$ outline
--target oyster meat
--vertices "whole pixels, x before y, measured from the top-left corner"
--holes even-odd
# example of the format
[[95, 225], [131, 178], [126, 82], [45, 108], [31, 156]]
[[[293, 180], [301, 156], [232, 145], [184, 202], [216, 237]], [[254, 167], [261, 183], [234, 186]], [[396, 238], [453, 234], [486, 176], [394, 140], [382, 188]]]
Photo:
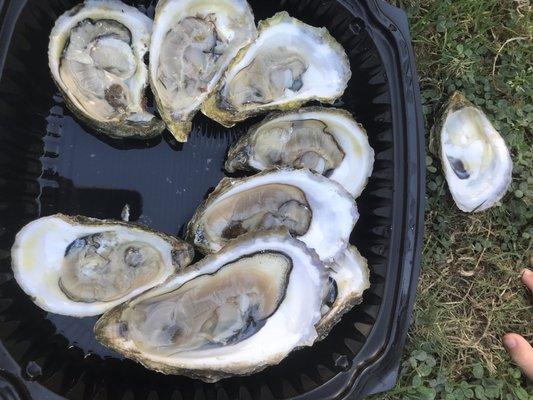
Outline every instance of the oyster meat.
[[188, 227], [188, 237], [204, 254], [218, 251], [230, 240], [236, 238], [245, 233], [284, 227], [318, 253], [322, 260], [331, 261], [346, 249], [350, 234], [359, 216], [356, 205], [351, 195], [338, 183], [305, 169], [278, 168], [270, 170], [266, 170], [254, 176], [240, 179], [224, 178], [208, 198], [197, 210]]
[[98, 315], [144, 291], [161, 283], [171, 275], [188, 265], [192, 261], [194, 254], [192, 246], [176, 238], [152, 231], [143, 227], [121, 222], [94, 219], [83, 217], [71, 217], [59, 214], [54, 216], [44, 217], [27, 224], [18, 234], [12, 249], [12, 268], [17, 282], [39, 307], [53, 313], [80, 317]]
[[307, 102], [317, 100], [327, 103], [332, 103], [344, 93], [351, 75], [350, 65], [344, 49], [329, 33], [326, 29], [313, 27], [291, 17], [285, 12], [281, 12], [268, 19], [260, 22], [258, 38], [251, 44], [240, 52], [225, 73], [217, 89], [212, 92], [202, 107], [202, 113], [228, 127], [251, 116], [271, 110], [283, 110], [294, 109]]
[[332, 108], [310, 107], [294, 111], [271, 115], [257, 125], [252, 126], [244, 136], [230, 149], [225, 166], [226, 170], [231, 173], [241, 170], [252, 170], [259, 171], [276, 166], [291, 166], [297, 168], [307, 168], [338, 182], [355, 197], [360, 195], [372, 171], [374, 159], [374, 150], [370, 147], [365, 130], [353, 118], [349, 112]]
[[160, 0], [157, 6], [150, 52], [150, 82], [161, 114], [169, 129], [178, 141], [185, 142], [191, 129], [191, 122], [196, 112], [220, 79], [221, 75], [240, 49], [253, 41], [258, 36], [253, 15], [246, 0], [220, 0], [208, 2], [203, 0]]
[[363, 299], [363, 292], [370, 287], [370, 274], [367, 261], [359, 252], [355, 246], [349, 246], [344, 253], [334, 263], [330, 264], [328, 269], [330, 272], [328, 293], [324, 302], [323, 309], [323, 316], [317, 326], [317, 330], [319, 334], [320, 340], [326, 337], [329, 332], [334, 325], [339, 322], [342, 316], [356, 305], [361, 303]]
[[116, 138], [128, 137], [141, 138], [149, 138], [159, 135], [164, 128], [164, 123], [146, 110], [144, 92], [148, 82], [148, 70], [143, 60], [150, 43], [152, 21], [138, 10], [117, 0], [86, 0], [83, 4], [76, 6], [59, 17], [51, 33], [48, 52], [50, 69], [54, 80], [62, 93], [66, 103], [73, 113], [86, 123], [103, 133]]
[[278, 363], [296, 348], [312, 345], [318, 337], [315, 327], [321, 316], [322, 297], [327, 280], [326, 269], [315, 254], [284, 230], [245, 236], [230, 243], [218, 253], [207, 257], [155, 288], [104, 314], [95, 326], [96, 338], [104, 344], [151, 369], [168, 374], [181, 374], [211, 382], [236, 375], [247, 375]]
[[453, 95], [444, 112], [442, 125], [436, 129], [440, 134], [440, 147], [442, 163], [449, 188], [455, 202], [462, 211], [469, 212], [482, 211], [495, 205], [506, 193], [512, 180], [512, 162], [510, 154], [505, 142], [482, 111], [471, 103], [461, 94], [457, 92]]

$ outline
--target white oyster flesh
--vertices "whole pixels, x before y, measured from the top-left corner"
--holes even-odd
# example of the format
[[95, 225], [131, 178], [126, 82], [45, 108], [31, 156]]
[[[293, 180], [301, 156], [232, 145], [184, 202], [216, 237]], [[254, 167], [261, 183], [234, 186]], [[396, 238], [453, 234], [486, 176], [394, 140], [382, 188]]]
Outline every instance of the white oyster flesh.
[[309, 101], [316, 100], [332, 103], [344, 93], [351, 75], [350, 65], [344, 49], [329, 33], [326, 29], [313, 27], [291, 17], [285, 12], [281, 12], [270, 18], [260, 22], [258, 38], [241, 52], [225, 73], [218, 88], [203, 105], [202, 110], [207, 116], [227, 126], [231, 126], [249, 116], [276, 109], [293, 109]]
[[150, 41], [152, 21], [138, 10], [117, 0], [88, 0], [66, 12], [58, 18], [51, 33], [48, 52], [50, 69], [54, 80], [63, 94], [67, 104], [77, 116], [98, 130], [113, 137], [130, 137], [147, 138], [159, 135], [164, 128], [164, 124], [145, 109], [145, 89], [148, 83], [148, 72], [144, 60]]
[[150, 288], [161, 283], [171, 275], [191, 262], [193, 257], [192, 246], [172, 237], [150, 231], [144, 228], [124, 223], [98, 220], [81, 217], [70, 217], [59, 214], [54, 216], [44, 217], [27, 224], [18, 234], [12, 249], [12, 266], [17, 282], [39, 307], [53, 313], [80, 317], [98, 315]]
[[229, 244], [218, 253], [207, 257], [163, 284], [106, 313], [95, 326], [96, 338], [106, 345], [154, 370], [169, 374], [181, 374], [212, 382], [235, 375], [247, 375], [278, 363], [296, 348], [312, 345], [317, 338], [315, 324], [319, 321], [322, 296], [327, 282], [327, 274], [325, 268], [316, 255], [301, 242], [292, 238], [285, 230], [256, 235], [248, 235]]
[[322, 340], [325, 337], [333, 326], [338, 322], [345, 313], [349, 311], [356, 305], [362, 303], [364, 291], [370, 287], [370, 273], [367, 260], [361, 255], [355, 246], [349, 246], [341, 256], [333, 263], [329, 265], [330, 276], [329, 281], [329, 290], [324, 302], [323, 309], [323, 316], [316, 328]]
[[374, 160], [374, 152], [370, 145], [365, 131], [347, 111], [332, 108], [311, 107], [268, 116], [265, 120], [254, 126], [230, 149], [225, 166], [228, 172], [250, 169], [260, 171], [276, 166], [288, 166], [298, 168], [307, 168], [338, 182], [355, 197], [359, 196], [372, 172]]
[[346, 249], [350, 234], [359, 216], [353, 197], [338, 183], [304, 169], [279, 168], [265, 171], [254, 176], [240, 179], [224, 178], [214, 191], [198, 209], [188, 226], [188, 236], [203, 253], [210, 253], [218, 251], [230, 240], [249, 232], [254, 232], [283, 227], [289, 230], [291, 234], [301, 240], [317, 252], [320, 258], [325, 261], [331, 261]]
[[208, 2], [203, 0], [162, 0], [157, 4], [155, 21], [150, 50], [150, 79], [160, 112], [169, 129], [178, 141], [185, 141], [191, 129], [191, 121], [203, 102], [216, 85], [224, 71], [240, 49], [253, 41], [257, 35], [253, 14], [246, 0], [220, 0]]
[[495, 205], [506, 193], [512, 180], [512, 162], [509, 151], [503, 139], [482, 111], [469, 102], [461, 94], [455, 94], [445, 114], [440, 134], [442, 162], [445, 175], [451, 193], [457, 205], [462, 211], [469, 212], [482, 211]]

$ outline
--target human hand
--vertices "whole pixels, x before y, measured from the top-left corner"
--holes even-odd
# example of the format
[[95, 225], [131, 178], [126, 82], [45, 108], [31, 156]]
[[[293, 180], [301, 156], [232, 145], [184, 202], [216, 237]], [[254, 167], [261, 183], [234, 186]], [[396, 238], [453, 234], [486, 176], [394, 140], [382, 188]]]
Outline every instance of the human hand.
[[[521, 336], [515, 333], [508, 333], [503, 338], [503, 343], [506, 350], [512, 359], [529, 379], [533, 381], [533, 347]], [[533, 272], [526, 268], [522, 273], [521, 280], [533, 293]]]

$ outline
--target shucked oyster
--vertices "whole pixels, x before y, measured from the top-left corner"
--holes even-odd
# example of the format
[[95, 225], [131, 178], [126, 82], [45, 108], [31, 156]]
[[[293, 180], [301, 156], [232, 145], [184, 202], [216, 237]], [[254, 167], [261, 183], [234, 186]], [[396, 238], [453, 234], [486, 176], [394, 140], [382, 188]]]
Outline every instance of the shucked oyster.
[[359, 216], [356, 205], [351, 195], [339, 184], [322, 176], [303, 169], [280, 168], [265, 171], [254, 176], [240, 179], [224, 178], [208, 198], [197, 210], [188, 227], [188, 236], [203, 253], [218, 252], [228, 241], [248, 232], [253, 232], [282, 227], [287, 228], [291, 233], [317, 252], [320, 258], [325, 261], [331, 261], [346, 249], [350, 234]]
[[150, 75], [151, 85], [161, 114], [169, 129], [178, 141], [185, 142], [191, 129], [191, 122], [196, 112], [217, 83], [225, 69], [240, 49], [254, 40], [257, 34], [253, 15], [246, 0], [218, 0], [214, 1], [194, 0], [160, 0], [157, 6], [150, 53]]
[[320, 339], [324, 338], [335, 324], [340, 321], [342, 316], [356, 305], [361, 303], [363, 298], [363, 292], [370, 287], [370, 274], [367, 261], [359, 252], [355, 246], [349, 246], [346, 250], [344, 254], [337, 258], [336, 262], [329, 265], [330, 276], [329, 283], [329, 290], [324, 303], [323, 315], [317, 327]]
[[332, 108], [310, 107], [294, 111], [271, 115], [257, 125], [251, 127], [246, 135], [230, 148], [225, 166], [228, 172], [251, 169], [260, 171], [275, 166], [291, 166], [297, 168], [307, 168], [338, 182], [355, 197], [359, 196], [372, 172], [375, 151], [369, 145], [366, 133], [347, 111]]
[[117, 351], [141, 363], [148, 368], [168, 374], [181, 374], [211, 382], [235, 375], [247, 375], [278, 363], [296, 348], [312, 345], [317, 338], [315, 324], [319, 321], [323, 294], [327, 277], [324, 266], [313, 251], [284, 231], [257, 235], [245, 235], [239, 240], [231, 242], [217, 254], [207, 257], [161, 285], [106, 313], [95, 326], [95, 333], [98, 340]]
[[457, 205], [462, 211], [469, 212], [482, 211], [495, 205], [505, 194], [512, 180], [512, 162], [509, 151], [502, 137], [494, 128], [484, 113], [467, 100], [461, 93], [454, 93], [444, 113], [442, 125], [438, 130], [440, 134], [441, 156], [443, 167], [450, 191]]
[[117, 0], [87, 0], [81, 5], [77, 6], [63, 14], [57, 21], [51, 33], [49, 45], [49, 64], [53, 78], [63, 95], [68, 106], [79, 118], [99, 131], [112, 137], [119, 138], [125, 137], [150, 138], [160, 134], [164, 128], [163, 122], [146, 111], [144, 93], [148, 80], [148, 74], [144, 59], [150, 40], [152, 21], [138, 10]]
[[328, 103], [332, 103], [343, 94], [351, 75], [350, 65], [344, 49], [329, 33], [325, 28], [315, 28], [289, 16], [286, 12], [281, 12], [270, 18], [259, 23], [259, 35], [256, 41], [241, 51], [226, 72], [218, 87], [209, 97], [202, 107], [202, 113], [228, 127], [250, 116], [272, 110], [283, 110], [294, 109], [307, 102], [317, 100]]
[[54, 313], [79, 317], [97, 315], [158, 284], [191, 262], [193, 257], [192, 246], [172, 237], [138, 226], [121, 222], [99, 220], [83, 217], [70, 217], [60, 214], [42, 218], [28, 224], [18, 233], [12, 249], [12, 266], [16, 280], [37, 305], [46, 310]]

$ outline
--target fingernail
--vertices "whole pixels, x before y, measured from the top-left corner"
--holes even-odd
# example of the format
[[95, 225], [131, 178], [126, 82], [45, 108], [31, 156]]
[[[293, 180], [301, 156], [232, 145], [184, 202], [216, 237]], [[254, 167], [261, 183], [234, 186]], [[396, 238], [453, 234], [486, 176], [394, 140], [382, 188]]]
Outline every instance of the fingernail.
[[516, 347], [517, 343], [516, 339], [511, 336], [506, 336], [505, 338], [504, 336], [503, 342], [504, 346], [509, 349], [514, 349], [512, 348]]
[[533, 275], [533, 272], [531, 270], [527, 269], [523, 269], [521, 275], [522, 276], [529, 276]]

